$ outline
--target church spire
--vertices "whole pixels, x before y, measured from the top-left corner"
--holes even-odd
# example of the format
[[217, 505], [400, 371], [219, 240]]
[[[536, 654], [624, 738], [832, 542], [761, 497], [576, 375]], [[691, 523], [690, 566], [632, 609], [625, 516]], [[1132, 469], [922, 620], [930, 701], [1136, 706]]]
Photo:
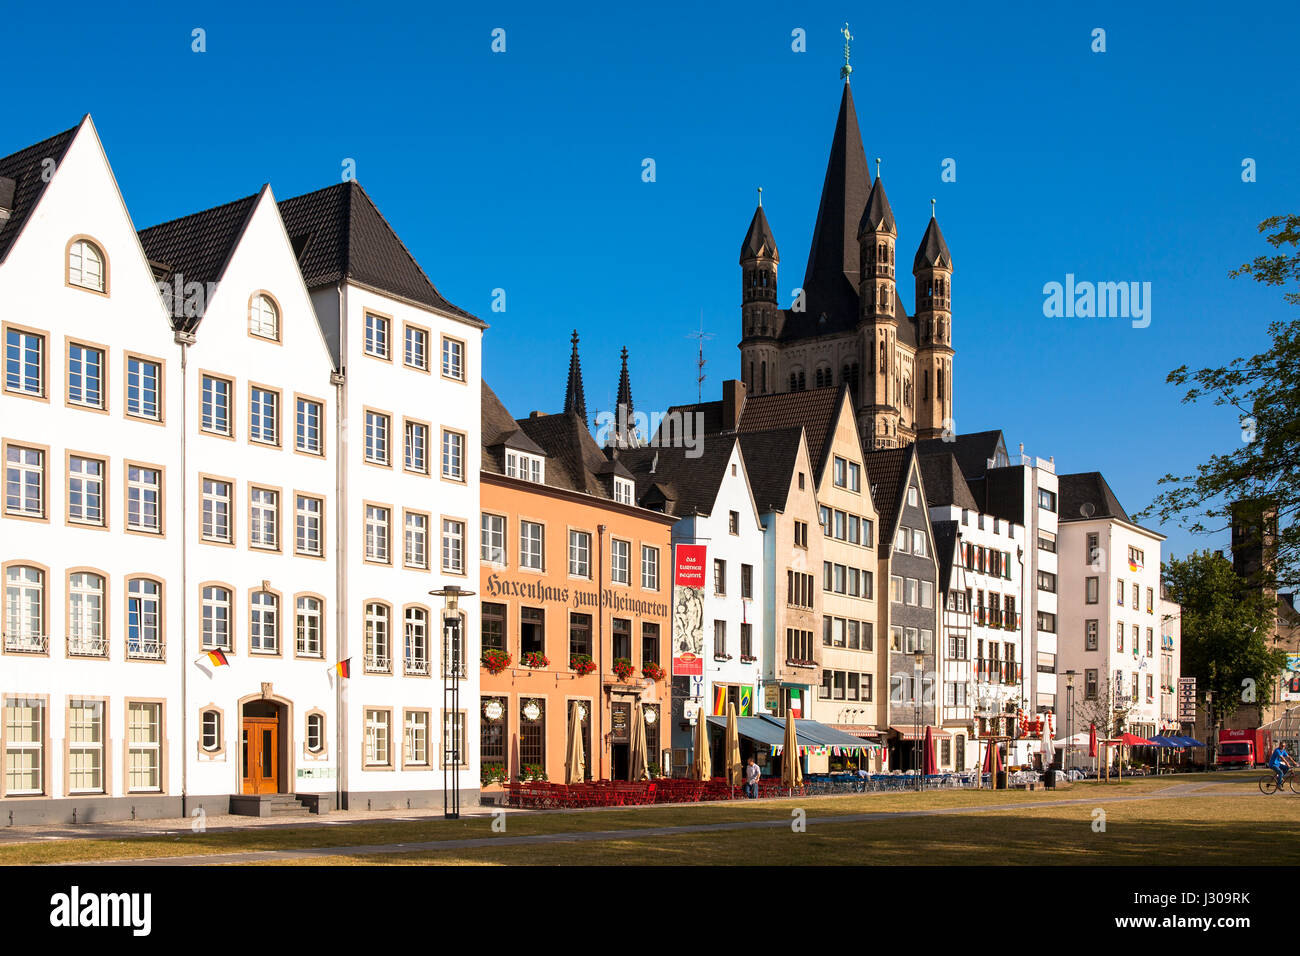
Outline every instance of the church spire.
[[627, 361], [628, 361], [628, 348], [623, 347], [621, 353], [621, 369], [618, 387], [616, 404], [619, 409], [626, 407], [626, 413], [630, 420], [633, 411], [633, 405]]
[[564, 414], [575, 414], [586, 422], [587, 414], [578, 349], [579, 336], [575, 328], [571, 336], [572, 347], [564, 407]]

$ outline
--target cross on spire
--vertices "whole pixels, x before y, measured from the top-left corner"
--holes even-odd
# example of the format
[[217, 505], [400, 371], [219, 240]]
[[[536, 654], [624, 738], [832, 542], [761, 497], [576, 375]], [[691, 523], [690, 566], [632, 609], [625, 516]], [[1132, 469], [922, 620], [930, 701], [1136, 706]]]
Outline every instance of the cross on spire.
[[850, 45], [853, 38], [849, 28], [849, 24], [845, 22], [844, 26], [840, 32], [844, 38], [844, 64], [841, 68], [840, 75], [847, 83], [852, 72], [852, 68], [850, 62]]

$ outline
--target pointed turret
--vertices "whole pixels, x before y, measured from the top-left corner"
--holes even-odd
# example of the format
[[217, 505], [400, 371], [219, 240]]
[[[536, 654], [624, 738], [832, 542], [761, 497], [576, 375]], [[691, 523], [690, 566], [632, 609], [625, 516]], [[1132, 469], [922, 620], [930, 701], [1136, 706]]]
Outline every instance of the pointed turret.
[[916, 432], [918, 439], [941, 438], [951, 425], [953, 369], [952, 326], [950, 307], [952, 258], [936, 219], [932, 201], [932, 215], [914, 259], [913, 272], [915, 279], [917, 328], [919, 341], [916, 362], [918, 393]]
[[863, 213], [859, 223], [858, 232], [859, 237], [869, 233], [886, 233], [897, 236], [897, 230], [891, 207], [887, 198], [882, 179], [878, 174], [869, 193]]
[[624, 346], [621, 351], [621, 369], [618, 386], [616, 403], [618, 408], [626, 407], [629, 419], [633, 411], [633, 405], [628, 368], [628, 349]]
[[578, 348], [579, 336], [575, 328], [571, 336], [572, 347], [564, 407], [564, 414], [576, 414], [585, 424], [587, 415]]
[[846, 288], [849, 295], [857, 284], [858, 272], [857, 232], [860, 218], [866, 203], [871, 181], [849, 83], [844, 83], [839, 113], [831, 146], [804, 282], [809, 302], [809, 311], [814, 314], [823, 309], [835, 309], [843, 299]]
[[909, 403], [910, 369], [898, 357], [899, 324], [908, 320], [899, 307], [895, 281], [895, 245], [897, 237], [896, 223], [884, 187], [877, 158], [876, 176], [859, 219], [857, 241], [859, 249], [859, 330], [862, 353], [869, 370], [865, 394], [870, 414], [870, 442], [873, 448], [895, 447], [906, 434], [906, 414]]
[[777, 279], [779, 263], [779, 253], [762, 205], [762, 188], [758, 189], [759, 200], [739, 255], [742, 272], [742, 305], [741, 378], [753, 394], [765, 394], [775, 389], [778, 369], [778, 352], [776, 343], [782, 332], [784, 315], [777, 302]]
[[628, 351], [625, 346], [621, 352], [621, 368], [617, 392], [614, 428], [607, 439], [607, 447], [639, 447], [641, 443], [634, 418], [634, 409], [628, 367]]

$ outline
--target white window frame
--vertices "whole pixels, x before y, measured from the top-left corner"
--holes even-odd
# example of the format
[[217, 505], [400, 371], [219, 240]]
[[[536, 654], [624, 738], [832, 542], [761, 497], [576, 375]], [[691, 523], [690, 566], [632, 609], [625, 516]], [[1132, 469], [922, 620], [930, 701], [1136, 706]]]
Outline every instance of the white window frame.
[[321, 402], [298, 396], [295, 400], [295, 447], [297, 451], [307, 454], [319, 456], [323, 454], [322, 443], [324, 410]]
[[16, 394], [43, 398], [46, 394], [45, 383], [46, 337], [42, 334], [21, 329], [5, 327], [5, 366], [4, 391]]
[[69, 596], [67, 648], [69, 656], [86, 657], [104, 657], [107, 653], [105, 634], [105, 611], [107, 582], [104, 576], [92, 571], [78, 571], [69, 574], [68, 585]]
[[610, 557], [610, 583], [626, 585], [630, 584], [630, 541], [615, 538], [611, 538]]
[[204, 585], [201, 590], [200, 646], [202, 650], [221, 649], [227, 651], [232, 651], [233, 590], [223, 585]]
[[568, 536], [568, 575], [583, 578], [591, 578], [591, 551], [592, 535], [588, 532], [570, 529]]
[[309, 495], [295, 494], [295, 554], [317, 557], [323, 556], [323, 519], [324, 503], [321, 498]]
[[127, 463], [127, 529], [156, 535], [162, 533], [162, 469]]
[[279, 341], [280, 331], [280, 320], [279, 311], [274, 301], [267, 294], [258, 294], [253, 296], [250, 302], [248, 330], [251, 335], [273, 341]]
[[200, 429], [205, 432], [226, 437], [232, 437], [232, 407], [234, 384], [232, 380], [218, 376], [203, 374], [201, 383], [200, 412]]
[[643, 544], [641, 548], [641, 565], [642, 579], [641, 583], [642, 589], [655, 591], [659, 590], [659, 548]]
[[275, 390], [258, 386], [250, 386], [249, 428], [249, 441], [267, 445], [279, 445], [279, 410], [280, 394]]
[[507, 521], [504, 516], [483, 512], [481, 516], [481, 553], [480, 560], [502, 568], [507, 565], [506, 554]]
[[128, 353], [126, 360], [126, 415], [153, 421], [162, 421], [162, 368], [161, 363]]
[[391, 508], [379, 505], [365, 505], [365, 561], [387, 564], [391, 562]]
[[[67, 753], [67, 764], [68, 794], [105, 793], [106, 781], [104, 754], [105, 742], [105, 704], [103, 700], [70, 698], [68, 702]], [[92, 778], [88, 785], [83, 779], [80, 786], [77, 778], [87, 774]], [[89, 761], [89, 767], [80, 764], [79, 758]]]
[[280, 611], [280, 599], [276, 593], [268, 590], [256, 590], [249, 595], [249, 636], [248, 645], [250, 654], [275, 655], [280, 654], [280, 629], [279, 625]]
[[[128, 793], [141, 792], [159, 792], [163, 791], [162, 728], [162, 704], [157, 702], [139, 701], [127, 701], [127, 715], [128, 763], [126, 776]], [[137, 781], [142, 777], [156, 779], [156, 783], [139, 785]]]
[[391, 416], [381, 412], [365, 411], [365, 436], [364, 455], [367, 462], [386, 466], [390, 464], [390, 454]]
[[323, 613], [323, 601], [314, 595], [298, 595], [295, 599], [295, 652], [298, 657], [322, 658], [324, 654]]
[[445, 478], [459, 481], [464, 479], [464, 468], [465, 436], [460, 433], [443, 429], [442, 436], [441, 475]]
[[249, 547], [253, 549], [274, 551], [279, 550], [279, 534], [280, 494], [276, 490], [258, 486], [249, 486]]
[[[104, 459], [87, 456], [70, 455], [68, 459], [68, 522], [102, 527], [106, 520], [104, 493], [107, 463]], [[87, 466], [93, 466], [94, 472], [90, 471]]]
[[429, 427], [423, 423], [407, 419], [404, 424], [404, 466], [406, 470], [421, 474], [428, 474], [428, 439]]
[[[103, 409], [105, 401], [104, 381], [107, 358], [105, 349], [73, 341], [68, 343], [68, 366], [67, 399], [70, 405], [94, 409]], [[94, 361], [88, 361], [88, 357], [93, 357]]]
[[545, 529], [543, 523], [520, 520], [520, 568], [535, 570], [544, 570], [544, 557]]
[[465, 523], [461, 520], [442, 518], [441, 523], [441, 542], [442, 570], [447, 573], [464, 574]]
[[404, 563], [410, 567], [425, 569], [429, 568], [428, 545], [428, 535], [429, 517], [423, 513], [407, 511], [404, 520]]
[[[227, 544], [232, 543], [232, 530], [233, 488], [231, 482], [210, 478], [201, 478], [201, 515], [200, 534], [202, 540]], [[225, 490], [224, 495], [219, 491], [223, 486]]]
[[6, 483], [5, 514], [30, 518], [46, 518], [46, 476], [45, 472], [46, 454], [43, 449], [15, 444], [6, 444]]
[[391, 319], [374, 313], [366, 312], [365, 317], [365, 331], [363, 347], [366, 355], [386, 360], [391, 359]]

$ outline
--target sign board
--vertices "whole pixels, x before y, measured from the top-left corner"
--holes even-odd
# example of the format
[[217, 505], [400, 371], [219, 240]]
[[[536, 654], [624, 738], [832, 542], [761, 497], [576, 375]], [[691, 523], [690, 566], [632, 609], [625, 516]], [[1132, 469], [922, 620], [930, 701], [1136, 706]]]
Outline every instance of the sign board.
[[693, 701], [687, 701], [683, 703], [683, 718], [688, 721], [695, 722], [699, 714], [701, 705], [697, 702]]
[[1300, 701], [1300, 654], [1287, 653], [1282, 674], [1281, 700], [1290, 702]]
[[611, 704], [611, 742], [616, 743], [630, 743], [631, 712], [631, 703], [627, 701], [616, 701]]
[[773, 684], [768, 684], [764, 686], [764, 709], [773, 712], [779, 710], [780, 698], [780, 689], [779, 685]]
[[673, 676], [690, 676], [701, 677], [704, 672], [704, 629], [703, 588], [678, 586], [674, 588], [672, 626], [673, 653], [672, 670]]
[[707, 549], [705, 545], [690, 545], [678, 544], [675, 551], [675, 573], [674, 582], [678, 587], [704, 588], [706, 583], [705, 577], [707, 556]]
[[1196, 678], [1184, 677], [1178, 679], [1178, 714], [1180, 722], [1194, 722], [1196, 718]]

